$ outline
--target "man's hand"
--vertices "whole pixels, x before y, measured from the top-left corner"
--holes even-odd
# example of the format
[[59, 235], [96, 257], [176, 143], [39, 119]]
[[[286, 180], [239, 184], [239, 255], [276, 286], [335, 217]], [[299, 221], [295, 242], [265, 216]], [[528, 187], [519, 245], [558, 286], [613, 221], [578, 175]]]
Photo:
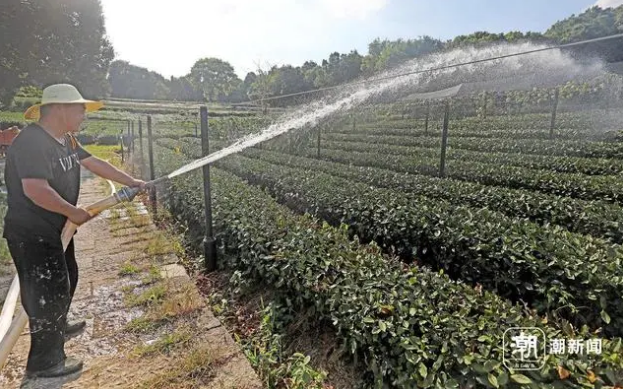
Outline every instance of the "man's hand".
[[67, 218], [73, 223], [79, 226], [81, 225], [92, 218], [92, 216], [84, 209], [79, 207], [75, 207], [75, 211], [74, 209]]
[[36, 179], [28, 178], [21, 180], [22, 182], [24, 193], [35, 204], [49, 211], [64, 215], [72, 222], [78, 225], [82, 224], [91, 218], [87, 211], [77, 207], [69, 203], [64, 199], [51, 187], [46, 179]]
[[137, 179], [133, 179], [131, 183], [128, 186], [130, 187], [137, 188], [137, 187], [144, 191], [146, 183], [146, 182], [142, 180]]

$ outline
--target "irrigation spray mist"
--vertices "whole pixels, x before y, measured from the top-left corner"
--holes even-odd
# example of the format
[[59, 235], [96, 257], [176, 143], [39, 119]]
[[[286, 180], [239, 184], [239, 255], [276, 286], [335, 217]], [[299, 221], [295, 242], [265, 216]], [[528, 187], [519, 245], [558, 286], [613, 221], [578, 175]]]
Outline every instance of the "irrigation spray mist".
[[483, 81], [506, 80], [522, 74], [530, 74], [547, 83], [560, 83], [574, 79], [588, 79], [604, 74], [603, 64], [597, 60], [584, 63], [580, 63], [561, 50], [557, 49], [474, 64], [404, 76], [397, 76], [406, 73], [410, 73], [478, 60], [542, 48], [547, 46], [528, 43], [520, 44], [502, 44], [484, 48], [465, 48], [429, 55], [424, 58], [412, 60], [394, 70], [380, 74], [368, 82], [346, 87], [328, 97], [285, 114], [262, 132], [244, 137], [228, 147], [192, 162], [169, 174], [166, 178], [172, 178], [186, 173], [291, 131], [309, 126], [315, 126], [318, 122], [349, 110], [378, 96], [403, 96], [409, 93], [442, 89], [462, 83]]

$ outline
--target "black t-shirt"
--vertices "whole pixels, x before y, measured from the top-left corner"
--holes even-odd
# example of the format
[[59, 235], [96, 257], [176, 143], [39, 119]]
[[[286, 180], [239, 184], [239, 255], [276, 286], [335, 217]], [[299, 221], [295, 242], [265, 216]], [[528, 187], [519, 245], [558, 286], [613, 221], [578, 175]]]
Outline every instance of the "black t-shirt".
[[46, 179], [51, 187], [64, 199], [72, 205], [77, 204], [80, 187], [80, 165], [79, 161], [91, 155], [82, 147], [73, 135], [65, 134], [63, 145], [37, 124], [30, 124], [20, 132], [6, 152], [5, 179], [8, 194], [7, 199], [8, 209], [5, 217], [4, 238], [39, 236], [60, 241], [60, 234], [67, 219], [64, 215], [49, 211], [37, 205], [24, 194], [21, 180], [27, 178]]

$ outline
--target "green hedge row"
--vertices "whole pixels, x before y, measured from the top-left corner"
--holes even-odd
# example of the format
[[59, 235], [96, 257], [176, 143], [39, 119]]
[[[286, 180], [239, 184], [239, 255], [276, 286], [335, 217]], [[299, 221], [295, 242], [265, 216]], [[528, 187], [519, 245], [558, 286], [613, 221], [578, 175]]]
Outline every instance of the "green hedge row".
[[[448, 135], [452, 138], [473, 138], [496, 139], [515, 139], [519, 140], [530, 139], [550, 140], [550, 133], [549, 128], [535, 128], [531, 126], [517, 129], [502, 127], [496, 124], [482, 123], [476, 126], [465, 125], [458, 122], [453, 122]], [[391, 126], [391, 122], [378, 125], [367, 123], [353, 127], [346, 126], [330, 129], [331, 133], [383, 136], [383, 135], [416, 137], [437, 136], [442, 137], [439, 123], [429, 122], [428, 131], [425, 127], [425, 123], [418, 121], [406, 127], [402, 126], [395, 128]], [[555, 129], [554, 138], [558, 140], [611, 140], [616, 139], [616, 132], [612, 131], [605, 132], [598, 132], [590, 130], [566, 129]]]
[[[620, 339], [604, 340], [601, 356], [548, 356], [541, 371], [520, 372], [506, 369], [502, 364], [503, 334], [510, 327], [536, 327], [542, 329], [548, 339], [565, 338], [592, 338], [596, 336], [583, 331], [562, 331], [496, 296], [450, 280], [447, 276], [416, 268], [405, 269], [396, 260], [384, 258], [375, 246], [365, 246], [350, 240], [345, 230], [322, 225], [308, 216], [295, 216], [260, 189], [248, 186], [233, 176], [212, 168], [213, 213], [216, 227], [229, 254], [227, 265], [289, 294], [295, 303], [314, 307], [320, 316], [331, 320], [343, 345], [361, 357], [368, 369], [370, 386], [406, 388], [423, 387], [440, 388], [553, 388], [600, 387], [623, 381], [622, 343]], [[172, 180], [167, 201], [173, 213], [196, 233], [204, 224], [201, 175], [197, 172]], [[158, 170], [162, 173], [176, 169], [189, 160], [182, 155], [156, 146]], [[571, 372], [563, 381], [558, 372], [560, 366]]]
[[[449, 148], [446, 155], [448, 163], [456, 165], [473, 162], [477, 162], [489, 164], [517, 166], [531, 169], [548, 170], [563, 173], [577, 173], [591, 175], [610, 175], [623, 173], [623, 160], [612, 159], [530, 155], [529, 156], [515, 153], [505, 153], [483, 152]], [[413, 163], [413, 157], [437, 159], [439, 165], [440, 148], [428, 148], [355, 142], [343, 142], [323, 141], [321, 134], [321, 151], [328, 150], [336, 150], [366, 152], [385, 154], [390, 154], [396, 157], [402, 157], [404, 164], [409, 165]]]
[[[463, 129], [481, 133], [488, 131], [511, 131], [536, 130], [540, 133], [549, 133], [549, 128], [551, 121], [551, 114], [521, 114], [519, 115], [503, 115], [489, 116], [485, 118], [477, 116], [451, 120], [450, 125], [452, 130], [457, 129]], [[597, 134], [599, 136], [613, 129], [620, 130], [620, 119], [618, 109], [594, 110], [579, 112], [558, 112], [556, 120], [555, 134], [562, 134], [573, 133], [574, 130], [589, 135]], [[374, 128], [397, 129], [424, 128], [426, 108], [421, 107], [416, 118], [404, 118], [395, 115], [383, 117], [379, 115], [375, 116], [358, 113], [355, 119], [357, 128]], [[439, 105], [435, 108], [431, 107], [431, 113], [429, 119], [429, 129], [441, 122], [443, 115], [443, 109]], [[339, 122], [344, 125], [349, 123], [352, 127], [353, 116], [344, 118]]]
[[[486, 209], [478, 210], [419, 195], [375, 187], [312, 170], [290, 168], [284, 163], [278, 165], [242, 156], [232, 156], [216, 163], [221, 167], [268, 189], [281, 201], [297, 211], [315, 214], [335, 225], [343, 222], [349, 225], [353, 233], [368, 241], [373, 240], [386, 250], [393, 250], [406, 259], [414, 257], [433, 268], [446, 270], [450, 276], [473, 284], [479, 283], [514, 301], [525, 300], [543, 313], [559, 310], [576, 323], [589, 323], [594, 327], [604, 324], [607, 334], [620, 334], [623, 327], [623, 269], [621, 265], [623, 250], [598, 239], [571, 233], [559, 227], [540, 226], [530, 222], [509, 218]], [[199, 147], [187, 143], [183, 152], [194, 158], [199, 157]]]
[[[288, 166], [318, 171], [376, 186], [405, 191], [412, 195], [423, 195], [429, 198], [445, 200], [453, 204], [464, 205], [476, 208], [486, 208], [503, 213], [510, 217], [525, 218], [540, 224], [553, 224], [562, 226], [572, 232], [603, 238], [619, 244], [623, 243], [623, 207], [611, 203], [596, 201], [588, 201], [546, 194], [525, 190], [483, 185], [476, 183], [418, 175], [406, 174], [390, 170], [395, 164], [391, 157], [384, 158], [378, 155], [350, 153], [346, 156], [336, 152], [323, 157], [337, 162], [293, 156], [266, 150], [253, 149], [245, 151], [245, 155]], [[306, 155], [315, 156], [315, 151], [310, 149]], [[372, 166], [381, 166], [388, 169], [376, 168]]]
[[[459, 180], [497, 186], [501, 186], [513, 189], [528, 189], [556, 195], [586, 200], [600, 200], [617, 203], [623, 203], [623, 181], [618, 175], [600, 176], [592, 176], [581, 174], [561, 173], [544, 170], [537, 170], [519, 167], [468, 161], [447, 160], [445, 172], [446, 177]], [[396, 171], [433, 176], [438, 176], [440, 159], [423, 156], [417, 154], [410, 157], [386, 153], [360, 153], [353, 151], [323, 149], [321, 145], [321, 158], [343, 163], [363, 164], [390, 169]], [[302, 154], [310, 156], [315, 154], [314, 149], [304, 150]]]
[[[455, 149], [460, 149], [487, 152], [508, 152], [543, 155], [550, 155], [595, 158], [614, 158], [623, 159], [623, 144], [618, 142], [590, 142], [578, 140], [567, 140], [505, 139], [461, 138], [448, 137], [448, 146]], [[392, 136], [385, 135], [381, 136], [350, 134], [335, 134], [329, 133], [324, 135], [325, 139], [332, 141], [345, 142], [362, 142], [374, 144], [380, 144], [410, 146], [439, 149], [441, 145], [441, 140], [439, 136], [432, 137]]]
[[[405, 164], [406, 158], [391, 155], [390, 149], [378, 154], [350, 152], [346, 153], [330, 150], [321, 150], [321, 156], [328, 161], [320, 160], [309, 160], [297, 158], [287, 160], [286, 164], [311, 169], [319, 169], [328, 173], [378, 186], [401, 190], [434, 198], [441, 198], [456, 204], [464, 204], [479, 208], [484, 207], [504, 213], [512, 217], [526, 218], [541, 224], [551, 223], [565, 227], [570, 231], [607, 239], [615, 243], [623, 243], [623, 210], [621, 206], [603, 201], [589, 201], [519, 189], [513, 189], [455, 180], [432, 177], [415, 176], [398, 173]], [[283, 162], [282, 157], [267, 150], [260, 153], [256, 148], [244, 152], [248, 155], [259, 156], [276, 163]], [[316, 158], [316, 150], [310, 148], [301, 154]], [[183, 139], [194, 145], [199, 145], [199, 139]], [[215, 149], [223, 148], [224, 143], [217, 143]], [[375, 166], [391, 170], [376, 169]], [[342, 164], [336, 164], [329, 161], [334, 161]]]

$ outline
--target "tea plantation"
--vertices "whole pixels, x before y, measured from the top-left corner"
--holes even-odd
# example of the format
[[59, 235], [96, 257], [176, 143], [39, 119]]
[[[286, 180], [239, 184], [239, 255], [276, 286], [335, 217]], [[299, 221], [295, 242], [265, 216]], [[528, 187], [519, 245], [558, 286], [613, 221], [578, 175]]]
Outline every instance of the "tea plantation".
[[[335, 327], [341, 343], [365, 362], [369, 386], [460, 388], [481, 387], [581, 388], [615, 387], [623, 381], [623, 227], [623, 147], [614, 131], [595, 132], [571, 113], [564, 115], [553, 140], [543, 122], [547, 115], [456, 119], [451, 122], [445, 176], [439, 177], [439, 128], [423, 128], [423, 121], [394, 115], [360, 120], [358, 124], [337, 120], [257, 146], [216, 162], [212, 171], [214, 225], [229, 268], [289, 295], [298, 307], [312, 307]], [[521, 326], [540, 329], [546, 340], [567, 339], [601, 340], [599, 352], [576, 355], [546, 352], [539, 367], [531, 371], [511, 367], [505, 362], [511, 353], [505, 331]], [[161, 197], [174, 216], [189, 227], [188, 233], [199, 248], [204, 228], [203, 187], [200, 171], [174, 179]], [[154, 146], [156, 176], [164, 175], [201, 156], [201, 140], [191, 133], [160, 130]], [[231, 142], [222, 134], [211, 139], [211, 152], [226, 146]]]

